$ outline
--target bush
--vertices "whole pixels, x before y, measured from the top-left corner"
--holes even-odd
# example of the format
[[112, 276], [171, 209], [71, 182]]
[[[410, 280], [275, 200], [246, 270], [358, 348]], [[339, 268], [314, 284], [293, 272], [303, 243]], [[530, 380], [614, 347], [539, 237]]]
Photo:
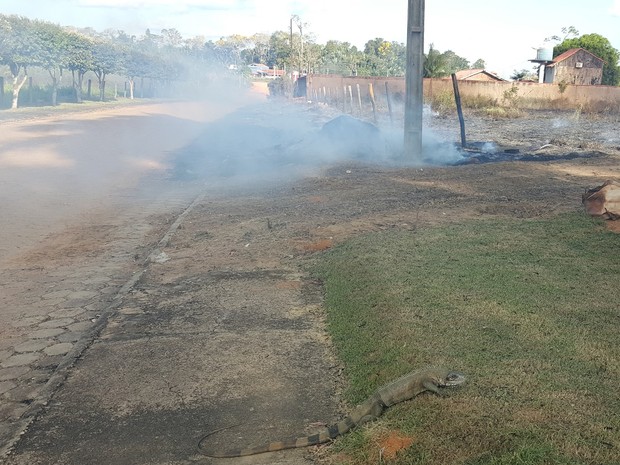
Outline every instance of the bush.
[[289, 77], [284, 77], [275, 79], [269, 82], [268, 86], [269, 92], [269, 97], [284, 97], [289, 98], [292, 96], [294, 85], [293, 81]]

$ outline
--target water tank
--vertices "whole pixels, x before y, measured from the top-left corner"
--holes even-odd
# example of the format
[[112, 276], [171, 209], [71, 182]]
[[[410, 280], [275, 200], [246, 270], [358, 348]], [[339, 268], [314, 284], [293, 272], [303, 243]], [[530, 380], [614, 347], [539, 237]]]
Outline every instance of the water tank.
[[553, 59], [553, 48], [542, 47], [537, 49], [537, 54], [536, 61], [552, 61]]

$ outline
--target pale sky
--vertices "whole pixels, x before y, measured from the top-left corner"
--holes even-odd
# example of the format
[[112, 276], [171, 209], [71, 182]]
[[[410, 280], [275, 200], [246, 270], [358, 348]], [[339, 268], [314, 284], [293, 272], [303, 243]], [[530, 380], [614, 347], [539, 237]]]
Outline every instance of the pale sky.
[[[142, 35], [148, 27], [155, 34], [163, 28], [176, 28], [185, 39], [200, 35], [212, 40], [233, 34], [250, 35], [261, 32], [270, 33], [280, 30], [288, 30], [291, 15], [297, 14], [306, 25], [304, 33], [312, 33], [320, 44], [332, 40], [347, 41], [361, 49], [368, 40], [379, 37], [391, 41], [406, 42], [407, 0], [359, 0], [355, 2], [331, 0], [22, 0], [0, 0], [0, 13], [22, 15], [63, 25], [90, 27], [100, 31], [110, 28], [123, 30], [129, 34]], [[431, 43], [441, 52], [451, 50], [473, 63], [478, 58], [485, 59], [488, 69], [508, 78], [514, 70], [533, 67], [527, 60], [536, 57], [535, 48], [541, 46], [546, 37], [560, 35], [562, 27], [575, 26], [580, 34], [597, 33], [607, 38], [616, 49], [620, 49], [620, 0], [522, 0], [518, 1], [462, 0], [427, 0], [425, 19], [425, 52]]]

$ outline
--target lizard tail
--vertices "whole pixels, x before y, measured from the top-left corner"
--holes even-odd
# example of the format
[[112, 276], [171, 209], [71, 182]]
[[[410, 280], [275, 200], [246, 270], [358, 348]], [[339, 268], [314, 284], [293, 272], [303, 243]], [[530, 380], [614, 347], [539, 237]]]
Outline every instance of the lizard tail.
[[291, 438], [280, 441], [271, 442], [260, 446], [220, 451], [210, 451], [202, 447], [203, 443], [208, 437], [223, 429], [214, 431], [208, 434], [201, 439], [198, 444], [198, 451], [203, 455], [214, 458], [230, 458], [246, 456], [278, 451], [288, 449], [306, 447], [326, 443], [343, 434], [350, 430], [354, 424], [352, 418], [348, 417], [343, 420], [322, 430], [316, 434], [304, 437], [295, 438]]

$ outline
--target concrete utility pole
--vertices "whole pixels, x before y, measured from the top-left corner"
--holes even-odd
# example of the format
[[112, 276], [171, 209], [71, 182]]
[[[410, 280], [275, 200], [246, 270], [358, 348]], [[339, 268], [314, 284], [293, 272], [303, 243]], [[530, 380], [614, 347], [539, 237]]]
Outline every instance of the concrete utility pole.
[[406, 89], [404, 130], [404, 157], [422, 160], [422, 128], [423, 106], [423, 71], [424, 21], [424, 14], [425, 0], [408, 0], [407, 52]]

